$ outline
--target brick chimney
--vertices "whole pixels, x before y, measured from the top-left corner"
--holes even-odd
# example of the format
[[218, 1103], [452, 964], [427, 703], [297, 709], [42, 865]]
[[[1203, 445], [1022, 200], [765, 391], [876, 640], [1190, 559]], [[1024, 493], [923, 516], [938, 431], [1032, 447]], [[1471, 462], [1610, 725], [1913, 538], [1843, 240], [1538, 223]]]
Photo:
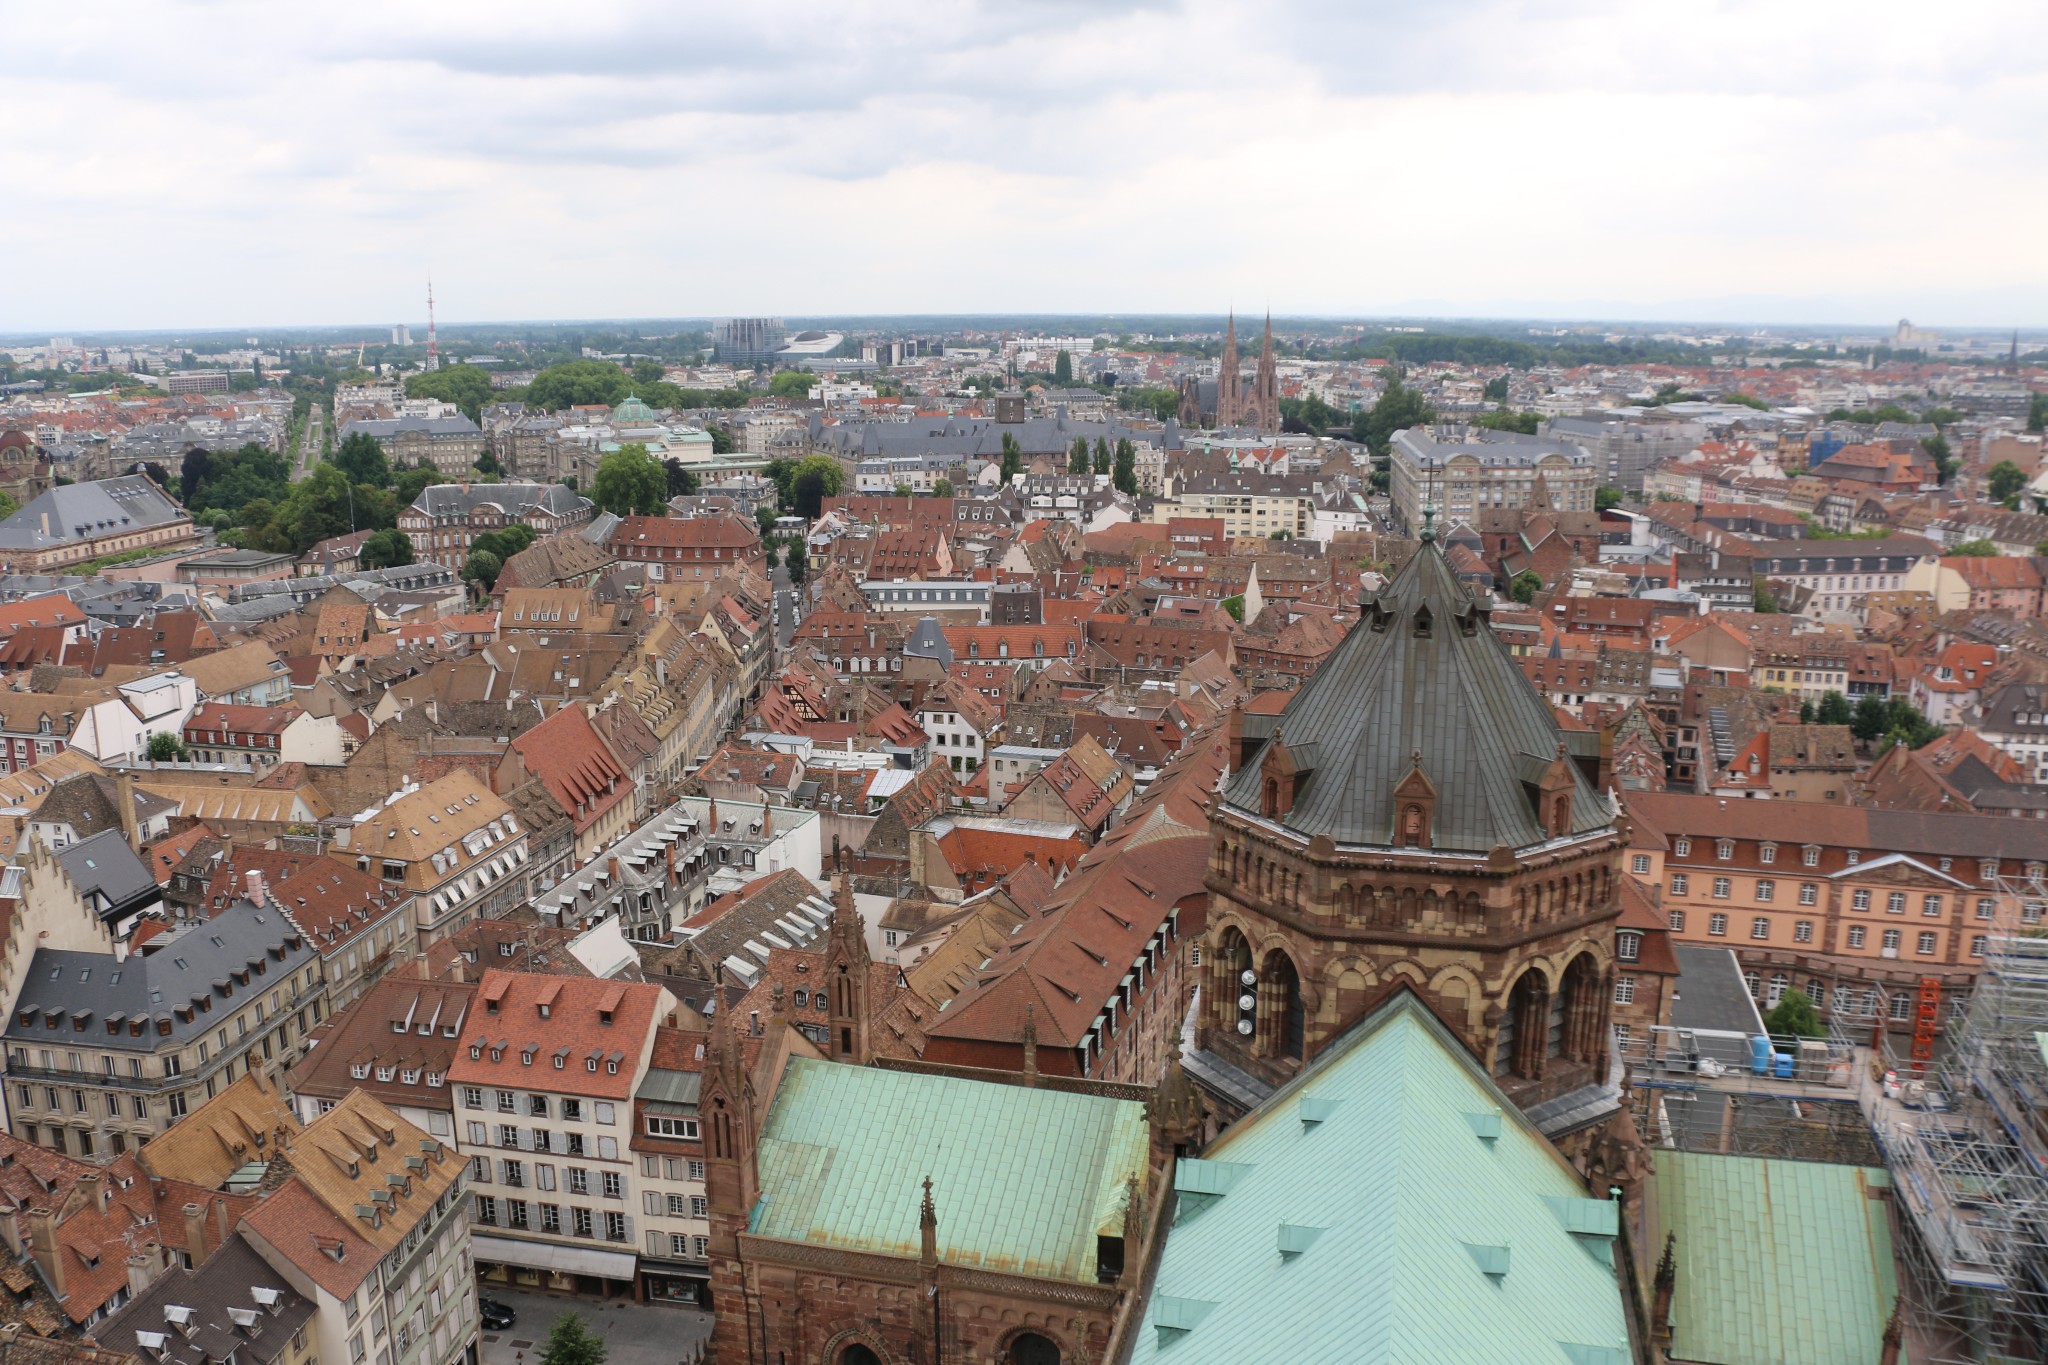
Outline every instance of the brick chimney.
[[67, 1293], [65, 1274], [65, 1257], [58, 1243], [58, 1227], [55, 1211], [47, 1207], [35, 1207], [27, 1210], [28, 1240], [31, 1254], [60, 1301]]
[[161, 1268], [156, 1256], [148, 1253], [138, 1253], [127, 1258], [126, 1266], [128, 1287], [131, 1297], [139, 1296], [147, 1290]]
[[187, 1202], [182, 1210], [186, 1243], [185, 1250], [195, 1267], [204, 1259], [207, 1245], [207, 1237], [204, 1206], [196, 1202]]
[[133, 850], [140, 853], [143, 846], [135, 802], [135, 793], [132, 774], [125, 769], [116, 775], [116, 803], [121, 826], [128, 842]]
[[260, 907], [268, 904], [268, 896], [262, 871], [250, 868], [245, 877], [247, 899]]

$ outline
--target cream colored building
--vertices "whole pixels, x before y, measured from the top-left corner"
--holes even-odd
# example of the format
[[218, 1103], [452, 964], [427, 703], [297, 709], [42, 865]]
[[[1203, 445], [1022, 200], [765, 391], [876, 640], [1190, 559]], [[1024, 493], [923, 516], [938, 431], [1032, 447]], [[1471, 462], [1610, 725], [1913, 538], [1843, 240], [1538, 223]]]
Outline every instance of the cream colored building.
[[378, 809], [360, 818], [332, 854], [413, 894], [419, 942], [423, 949], [479, 918], [496, 917], [527, 899], [528, 835], [505, 802], [475, 775], [461, 769], [424, 786], [402, 792]]

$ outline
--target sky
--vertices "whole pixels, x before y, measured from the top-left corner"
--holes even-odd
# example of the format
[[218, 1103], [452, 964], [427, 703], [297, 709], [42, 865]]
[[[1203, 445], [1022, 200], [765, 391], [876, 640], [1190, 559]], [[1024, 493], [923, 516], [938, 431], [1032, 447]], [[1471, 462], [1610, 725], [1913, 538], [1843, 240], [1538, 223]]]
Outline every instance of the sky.
[[1530, 317], [2003, 326], [2048, 324], [2047, 5], [2018, 3], [1692, 3], [1448, 0], [1036, 0], [1032, 3], [434, 3], [66, 5], [0, 0], [11, 60], [0, 140], [0, 331], [423, 322], [429, 275], [443, 322], [619, 317], [1101, 311]]

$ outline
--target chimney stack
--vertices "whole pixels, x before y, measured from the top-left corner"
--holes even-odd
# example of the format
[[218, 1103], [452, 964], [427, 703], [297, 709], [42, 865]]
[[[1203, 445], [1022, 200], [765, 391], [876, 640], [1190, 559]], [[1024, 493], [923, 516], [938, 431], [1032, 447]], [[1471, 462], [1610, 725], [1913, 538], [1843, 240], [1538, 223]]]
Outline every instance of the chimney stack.
[[153, 1281], [160, 1267], [155, 1256], [147, 1253], [139, 1253], [126, 1258], [127, 1280], [131, 1298], [142, 1295]]
[[135, 802], [135, 793], [132, 774], [124, 769], [116, 775], [116, 803], [121, 826], [132, 850], [140, 853], [143, 846]]
[[55, 1211], [47, 1207], [35, 1207], [27, 1210], [28, 1237], [31, 1254], [59, 1300], [66, 1297], [65, 1258], [57, 1238], [57, 1221]]
[[260, 870], [250, 869], [246, 874], [247, 898], [259, 907], [266, 905], [268, 900], [263, 874]]
[[206, 1254], [207, 1238], [204, 1206], [196, 1202], [187, 1202], [182, 1210], [186, 1243], [185, 1250], [195, 1267], [203, 1260]]

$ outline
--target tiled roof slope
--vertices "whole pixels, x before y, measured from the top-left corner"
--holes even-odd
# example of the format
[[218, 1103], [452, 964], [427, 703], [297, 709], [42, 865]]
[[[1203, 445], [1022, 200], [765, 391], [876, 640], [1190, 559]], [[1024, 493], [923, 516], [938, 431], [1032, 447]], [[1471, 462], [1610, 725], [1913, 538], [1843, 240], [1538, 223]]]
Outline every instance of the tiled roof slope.
[[1090, 1284], [1097, 1283], [1097, 1237], [1122, 1235], [1127, 1180], [1145, 1178], [1149, 1129], [1139, 1102], [958, 1078], [865, 1068], [800, 1057], [789, 1062], [757, 1148], [761, 1193], [749, 1229], [757, 1235], [900, 1257], [919, 1255], [921, 1183], [928, 1175], [936, 1211], [939, 1259], [946, 1264]]
[[[1395, 839], [1396, 789], [1410, 772], [1413, 754], [1437, 794], [1430, 832], [1433, 849], [1486, 854], [1496, 847], [1526, 848], [1548, 840], [1531, 793], [1535, 776], [1558, 755], [1564, 737], [1547, 703], [1534, 691], [1434, 545], [1429, 545], [1365, 606], [1362, 620], [1289, 704], [1274, 730], [1307, 773], [1280, 824], [1303, 839], [1325, 834], [1340, 844], [1387, 846]], [[1582, 774], [1572, 767], [1571, 833], [1588, 833], [1611, 823], [1607, 805]], [[1260, 807], [1264, 746], [1223, 789], [1227, 803], [1256, 817]]]
[[1404, 991], [1355, 1025], [1304, 1072], [1175, 1174], [1180, 1200], [1131, 1355], [1131, 1362], [1260, 1360], [1523, 1365], [1537, 1361], [1626, 1361], [1632, 1358], [1614, 1258], [1614, 1204], [1589, 1199], [1583, 1181], [1479, 1068], [1463, 1045], [1415, 997]]

